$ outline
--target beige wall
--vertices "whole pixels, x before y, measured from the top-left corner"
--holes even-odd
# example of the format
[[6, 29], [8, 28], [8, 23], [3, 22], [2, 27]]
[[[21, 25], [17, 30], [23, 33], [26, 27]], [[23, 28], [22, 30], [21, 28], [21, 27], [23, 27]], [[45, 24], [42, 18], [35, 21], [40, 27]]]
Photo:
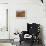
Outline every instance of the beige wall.
[[8, 0], [0, 0], [0, 3], [8, 3]]
[[[11, 33], [12, 36], [13, 34], [16, 30], [20, 30], [18, 31], [22, 30], [20, 31], [24, 30], [27, 30], [27, 23], [33, 23], [34, 22], [39, 23], [44, 26], [45, 26], [46, 22], [44, 21], [46, 21], [46, 17], [44, 11], [44, 6], [40, 0], [11, 0], [13, 1], [9, 2], [9, 16], [10, 14], [9, 19], [9, 30]], [[26, 12], [26, 17], [20, 18], [16, 18], [16, 11], [19, 10], [25, 10]]]
[[[9, 3], [9, 16], [10, 14], [9, 19], [9, 29], [11, 36], [11, 38], [15, 38], [13, 36], [15, 31], [18, 30], [20, 31], [27, 30], [27, 23], [31, 23], [35, 22], [36, 23], [40, 23], [42, 25], [43, 33], [44, 38], [43, 36], [45, 43], [46, 41], [46, 35], [45, 37], [46, 33], [46, 20], [45, 9], [45, 5], [43, 4], [42, 3], [40, 0], [10, 0]], [[25, 10], [26, 12], [26, 17], [22, 18], [16, 18], [16, 11], [19, 10]]]

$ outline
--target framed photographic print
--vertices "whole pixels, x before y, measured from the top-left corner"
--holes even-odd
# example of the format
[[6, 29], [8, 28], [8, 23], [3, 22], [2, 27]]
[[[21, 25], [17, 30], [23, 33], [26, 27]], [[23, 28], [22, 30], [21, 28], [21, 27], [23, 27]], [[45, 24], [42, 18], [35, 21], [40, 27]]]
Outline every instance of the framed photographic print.
[[25, 17], [25, 11], [16, 11], [16, 17]]

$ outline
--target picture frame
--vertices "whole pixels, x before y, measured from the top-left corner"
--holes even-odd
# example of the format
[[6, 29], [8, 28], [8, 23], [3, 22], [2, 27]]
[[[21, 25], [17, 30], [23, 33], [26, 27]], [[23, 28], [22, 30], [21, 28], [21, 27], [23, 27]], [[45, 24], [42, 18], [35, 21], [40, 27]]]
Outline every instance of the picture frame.
[[16, 11], [16, 17], [25, 17], [25, 11]]

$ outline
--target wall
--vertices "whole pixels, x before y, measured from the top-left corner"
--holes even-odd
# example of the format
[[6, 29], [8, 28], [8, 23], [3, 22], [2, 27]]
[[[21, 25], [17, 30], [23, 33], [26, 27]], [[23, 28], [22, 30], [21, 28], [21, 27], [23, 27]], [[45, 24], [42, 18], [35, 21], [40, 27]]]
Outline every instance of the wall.
[[[17, 30], [21, 31], [26, 30], [27, 30], [27, 22], [30, 23], [34, 23], [32, 22], [36, 23], [40, 23], [42, 26], [43, 34], [45, 43], [46, 45], [46, 35], [45, 37], [46, 31], [46, 22], [45, 9], [45, 5], [40, 2], [42, 1], [38, 0], [13, 0], [10, 2], [9, 0], [9, 16], [10, 14], [9, 19], [9, 30], [11, 33], [10, 34], [11, 38], [15, 38], [13, 36], [14, 34], [13, 33]], [[19, 10], [25, 10], [26, 12], [26, 17], [22, 18], [16, 18], [16, 11]]]
[[0, 0], [0, 3], [8, 3], [8, 0]]

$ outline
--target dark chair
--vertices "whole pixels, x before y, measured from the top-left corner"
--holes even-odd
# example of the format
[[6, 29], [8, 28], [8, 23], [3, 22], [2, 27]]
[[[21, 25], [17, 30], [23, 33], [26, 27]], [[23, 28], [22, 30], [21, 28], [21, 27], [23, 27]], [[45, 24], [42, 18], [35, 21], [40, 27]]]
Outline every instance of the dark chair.
[[20, 45], [22, 41], [25, 41], [24, 36], [26, 34], [32, 35], [32, 39], [31, 37], [29, 41], [31, 41], [32, 46], [34, 42], [38, 42], [39, 44], [39, 38], [40, 28], [40, 24], [33, 23], [31, 24], [27, 23], [27, 31], [22, 31], [22, 34], [18, 35], [20, 36]]

